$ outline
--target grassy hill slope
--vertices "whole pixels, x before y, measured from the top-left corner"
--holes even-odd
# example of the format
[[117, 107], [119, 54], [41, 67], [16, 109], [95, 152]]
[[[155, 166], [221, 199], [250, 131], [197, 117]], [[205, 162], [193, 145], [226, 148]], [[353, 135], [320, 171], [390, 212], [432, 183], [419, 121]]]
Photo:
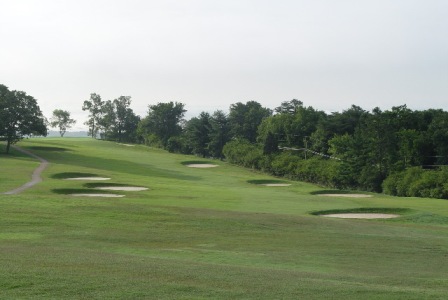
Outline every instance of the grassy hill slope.
[[[448, 292], [448, 202], [443, 200], [389, 197], [375, 194], [372, 198], [340, 198], [320, 196], [321, 187], [294, 181], [287, 187], [269, 187], [253, 184], [254, 180], [277, 180], [268, 176], [215, 161], [218, 167], [209, 169], [188, 168], [185, 164], [192, 161], [209, 161], [190, 156], [175, 155], [141, 146], [132, 147], [109, 142], [73, 138], [69, 139], [47, 138], [23, 141], [19, 145], [49, 160], [51, 164], [44, 174], [44, 182], [18, 195], [0, 195], [0, 297], [5, 298], [107, 298], [208, 299], [212, 298], [291, 299], [303, 298], [378, 299], [443, 299]], [[0, 155], [0, 193], [26, 183], [37, 162], [18, 153], [8, 156]], [[408, 208], [401, 218], [386, 220], [355, 220], [333, 219], [310, 215], [312, 211], [339, 209], [372, 208]], [[99, 192], [92, 187], [105, 183], [62, 180], [71, 174], [88, 174], [112, 178], [106, 184], [144, 186], [150, 190], [135, 192], [108, 192], [123, 194], [123, 198], [72, 197], [71, 193]]]

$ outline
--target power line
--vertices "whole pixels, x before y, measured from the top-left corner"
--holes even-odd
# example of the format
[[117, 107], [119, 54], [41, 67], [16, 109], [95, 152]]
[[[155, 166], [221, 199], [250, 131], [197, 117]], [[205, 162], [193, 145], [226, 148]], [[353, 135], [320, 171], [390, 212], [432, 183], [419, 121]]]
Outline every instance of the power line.
[[284, 147], [280, 147], [279, 145], [278, 149], [283, 150], [300, 151], [309, 152], [313, 154], [318, 155], [323, 157], [340, 161], [342, 161], [342, 159], [332, 156], [321, 153], [311, 150], [304, 148], [298, 148]]

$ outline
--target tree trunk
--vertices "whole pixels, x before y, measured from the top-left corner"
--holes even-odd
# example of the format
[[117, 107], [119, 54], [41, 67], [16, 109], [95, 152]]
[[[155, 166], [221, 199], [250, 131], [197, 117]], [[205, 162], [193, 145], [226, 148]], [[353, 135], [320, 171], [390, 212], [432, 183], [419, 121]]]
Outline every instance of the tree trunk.
[[10, 138], [8, 136], [7, 140], [6, 151], [7, 154], [9, 154], [9, 153], [11, 142]]

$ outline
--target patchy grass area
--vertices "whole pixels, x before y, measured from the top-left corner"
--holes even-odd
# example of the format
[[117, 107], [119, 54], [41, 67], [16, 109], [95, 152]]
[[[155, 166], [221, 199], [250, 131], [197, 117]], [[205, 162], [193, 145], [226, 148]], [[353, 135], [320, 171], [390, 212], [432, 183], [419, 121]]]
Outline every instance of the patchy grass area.
[[[44, 181], [19, 195], [0, 195], [0, 298], [54, 298], [125, 299], [144, 298], [167, 299], [360, 299], [445, 299], [448, 289], [448, 202], [444, 200], [394, 197], [375, 195], [371, 198], [350, 198], [322, 197], [318, 195], [322, 188], [297, 181], [285, 189], [262, 188], [247, 181], [276, 182], [277, 179], [219, 162], [220, 167], [206, 170], [186, 168], [182, 163], [201, 160], [141, 146], [125, 147], [112, 143], [87, 139], [47, 139], [29, 139], [19, 144], [50, 161], [51, 165], [43, 174]], [[93, 188], [103, 184], [61, 180], [67, 173], [110, 177], [115, 185], [147, 186], [152, 190], [126, 193], [126, 198], [88, 198], [66, 196], [73, 191], [95, 193]], [[38, 163], [18, 153], [7, 157], [0, 155], [2, 172], [14, 174], [8, 182], [0, 180], [0, 191], [21, 186]], [[352, 209], [400, 213], [403, 217], [386, 220], [354, 220], [319, 218], [310, 212]], [[216, 163], [205, 159], [204, 163]]]

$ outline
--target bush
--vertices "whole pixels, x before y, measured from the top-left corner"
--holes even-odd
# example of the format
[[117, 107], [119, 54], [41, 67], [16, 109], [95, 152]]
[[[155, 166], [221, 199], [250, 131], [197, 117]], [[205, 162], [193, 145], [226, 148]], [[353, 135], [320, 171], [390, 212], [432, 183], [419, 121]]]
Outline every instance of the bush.
[[424, 170], [419, 167], [413, 167], [401, 172], [390, 175], [383, 183], [384, 192], [387, 194], [399, 196], [418, 197], [437, 198], [448, 199], [448, 168], [442, 168], [438, 170]]
[[223, 153], [228, 161], [235, 164], [250, 168], [257, 169], [260, 161], [262, 161], [263, 156], [262, 151], [257, 145], [251, 144], [249, 141], [242, 139], [229, 142], [225, 145], [223, 149]]

